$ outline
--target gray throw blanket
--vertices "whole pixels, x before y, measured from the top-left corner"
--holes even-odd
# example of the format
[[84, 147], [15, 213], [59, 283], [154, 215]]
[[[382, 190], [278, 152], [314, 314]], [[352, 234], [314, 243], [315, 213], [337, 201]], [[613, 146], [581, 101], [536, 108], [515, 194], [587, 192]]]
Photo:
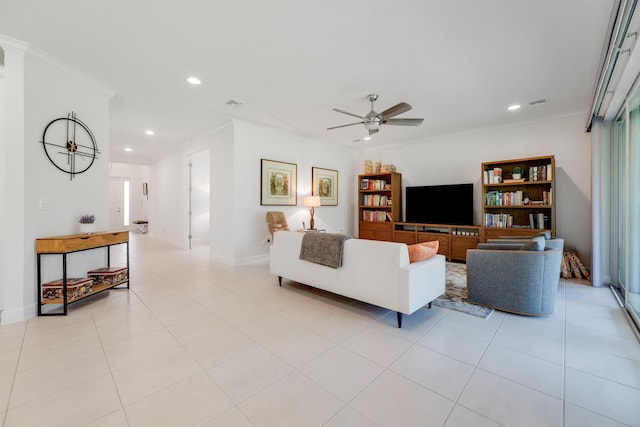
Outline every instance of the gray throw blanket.
[[349, 239], [347, 235], [316, 232], [314, 233], [305, 233], [301, 244], [300, 259], [328, 266], [334, 268], [339, 268], [342, 264], [343, 245], [345, 240]]

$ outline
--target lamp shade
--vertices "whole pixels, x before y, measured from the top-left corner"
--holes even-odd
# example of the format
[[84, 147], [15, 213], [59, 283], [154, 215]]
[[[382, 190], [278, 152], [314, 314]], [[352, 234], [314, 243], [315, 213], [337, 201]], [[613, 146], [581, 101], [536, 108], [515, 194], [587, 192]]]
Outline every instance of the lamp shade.
[[321, 206], [320, 197], [318, 196], [308, 196], [304, 197], [303, 203], [305, 207], [317, 207]]

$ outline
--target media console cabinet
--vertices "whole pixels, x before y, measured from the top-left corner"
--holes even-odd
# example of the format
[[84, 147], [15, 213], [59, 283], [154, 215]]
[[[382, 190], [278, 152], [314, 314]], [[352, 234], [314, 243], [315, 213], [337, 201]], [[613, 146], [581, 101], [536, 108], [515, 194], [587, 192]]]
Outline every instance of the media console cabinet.
[[[85, 298], [126, 283], [126, 289], [129, 289], [129, 231], [109, 231], [89, 234], [79, 234], [36, 239], [37, 269], [38, 304], [38, 316], [57, 315], [66, 315], [68, 305]], [[91, 291], [75, 298], [67, 298], [68, 281], [67, 272], [67, 255], [71, 253], [102, 248], [106, 248], [106, 267], [110, 267], [111, 258], [110, 253], [111, 245], [126, 244], [126, 258], [127, 278], [113, 283], [105, 284], [93, 284]], [[43, 290], [41, 266], [41, 256], [57, 255], [62, 257], [62, 298], [43, 298]], [[62, 311], [43, 312], [42, 307], [48, 304], [62, 304]]]
[[393, 222], [393, 241], [409, 244], [414, 244], [429, 241], [439, 240], [439, 253], [443, 255], [449, 260], [466, 261], [466, 253], [467, 249], [475, 249], [483, 238], [483, 228], [479, 226], [464, 226], [454, 225]]

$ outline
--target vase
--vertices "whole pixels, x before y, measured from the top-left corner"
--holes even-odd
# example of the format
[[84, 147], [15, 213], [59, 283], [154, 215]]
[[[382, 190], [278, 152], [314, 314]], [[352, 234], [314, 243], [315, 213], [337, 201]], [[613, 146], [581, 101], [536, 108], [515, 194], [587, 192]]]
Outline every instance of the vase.
[[88, 234], [95, 233], [96, 231], [96, 224], [94, 223], [80, 223], [80, 233], [83, 234]]
[[521, 174], [513, 173], [512, 176], [513, 179], [519, 179], [521, 178]]

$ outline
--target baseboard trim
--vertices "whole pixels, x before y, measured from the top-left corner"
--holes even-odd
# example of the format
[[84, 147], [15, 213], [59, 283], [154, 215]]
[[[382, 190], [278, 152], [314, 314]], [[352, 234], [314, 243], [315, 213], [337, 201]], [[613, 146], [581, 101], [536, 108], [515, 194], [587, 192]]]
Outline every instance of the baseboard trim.
[[27, 320], [36, 316], [36, 304], [31, 304], [24, 307], [8, 310], [3, 310], [0, 314], [0, 324], [3, 325], [21, 322]]

